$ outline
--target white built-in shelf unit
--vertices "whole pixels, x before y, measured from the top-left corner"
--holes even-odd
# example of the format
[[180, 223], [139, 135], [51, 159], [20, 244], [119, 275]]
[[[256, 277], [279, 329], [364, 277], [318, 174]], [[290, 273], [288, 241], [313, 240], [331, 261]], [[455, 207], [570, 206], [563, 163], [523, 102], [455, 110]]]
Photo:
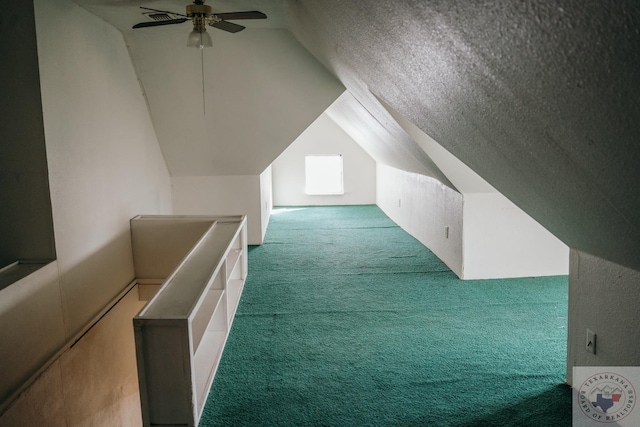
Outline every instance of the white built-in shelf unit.
[[164, 425], [197, 426], [211, 386], [240, 298], [247, 273], [247, 237], [245, 216], [206, 217], [186, 216], [138, 216], [131, 220], [132, 245], [139, 297], [148, 301], [138, 315], [133, 318], [143, 421], [145, 426]]

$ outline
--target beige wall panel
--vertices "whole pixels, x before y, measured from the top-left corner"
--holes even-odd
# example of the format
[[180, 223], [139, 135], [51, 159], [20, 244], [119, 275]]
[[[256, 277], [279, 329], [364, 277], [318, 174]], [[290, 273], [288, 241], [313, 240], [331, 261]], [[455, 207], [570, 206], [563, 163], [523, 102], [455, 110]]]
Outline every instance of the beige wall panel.
[[138, 300], [138, 293], [134, 288], [85, 335], [82, 340], [60, 358], [60, 367], [64, 385], [64, 395], [69, 426], [89, 425], [94, 426], [134, 426], [141, 425], [140, 405], [132, 321], [133, 316], [142, 308], [143, 303]]
[[0, 419], [0, 427], [13, 427], [36, 426], [59, 427], [67, 427], [64, 411], [64, 404], [62, 392], [62, 386], [59, 363], [56, 362], [30, 387]]

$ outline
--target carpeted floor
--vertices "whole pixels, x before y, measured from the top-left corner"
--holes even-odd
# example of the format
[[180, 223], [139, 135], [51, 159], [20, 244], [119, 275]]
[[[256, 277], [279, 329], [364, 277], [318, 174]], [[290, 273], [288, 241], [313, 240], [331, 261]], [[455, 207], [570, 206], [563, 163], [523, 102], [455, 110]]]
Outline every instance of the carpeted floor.
[[571, 391], [565, 384], [567, 304], [567, 277], [555, 277], [502, 280], [462, 281], [421, 244], [389, 220], [376, 205], [279, 209], [271, 218], [264, 245], [249, 249], [249, 274], [239, 308], [199, 426], [571, 426]]

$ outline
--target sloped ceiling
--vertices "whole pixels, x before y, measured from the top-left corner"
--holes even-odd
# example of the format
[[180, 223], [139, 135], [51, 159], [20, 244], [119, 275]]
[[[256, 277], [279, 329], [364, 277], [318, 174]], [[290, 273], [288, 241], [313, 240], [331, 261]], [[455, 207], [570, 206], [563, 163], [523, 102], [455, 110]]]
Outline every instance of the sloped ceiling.
[[385, 122], [381, 122], [367, 111], [349, 92], [344, 92], [326, 111], [327, 115], [343, 129], [348, 135], [362, 146], [376, 162], [382, 163], [396, 168], [421, 174], [432, 177], [452, 188], [456, 189], [449, 179], [417, 143], [396, 122], [390, 115], [382, 116]]
[[172, 177], [198, 176], [258, 175], [345, 90], [342, 84], [321, 65], [285, 28], [286, 3], [279, 1], [207, 1], [218, 12], [250, 10], [262, 10], [269, 19], [241, 21], [248, 29], [233, 35], [210, 27], [208, 31], [213, 40], [213, 46], [202, 50], [186, 47], [186, 39], [192, 28], [190, 23], [132, 30], [134, 23], [149, 21], [140, 6], [184, 14], [188, 2], [172, 0], [144, 1], [102, 0], [78, 0], [77, 3], [109, 22], [122, 32], [147, 101], [158, 139]]
[[145, 90], [156, 132], [172, 176], [258, 175], [345, 90], [342, 85], [321, 66], [286, 30], [270, 29], [249, 29], [237, 34], [228, 34], [219, 31], [212, 35], [215, 41], [213, 47], [202, 50], [185, 47], [184, 34], [175, 30], [149, 33], [158, 28], [152, 28], [147, 31], [129, 34], [127, 38], [138, 75]]
[[[339, 80], [338, 85], [325, 75], [326, 88], [344, 85], [359, 107], [347, 108], [333, 117], [335, 121], [367, 123], [369, 114], [388, 135], [397, 136], [399, 127], [389, 111], [405, 119], [404, 130], [413, 125], [432, 138], [570, 246], [640, 270], [640, 194], [635, 187], [640, 181], [640, 75], [640, 5], [634, 0], [603, 1], [561, 0], [538, 2], [525, 1], [411, 0], [387, 2], [372, 0], [291, 0], [287, 1], [231, 0], [209, 3], [220, 11], [258, 9], [270, 15], [268, 22], [248, 23], [249, 30], [235, 36], [262, 37], [257, 31], [288, 31]], [[146, 65], [156, 77], [170, 63], [172, 75], [187, 75], [186, 79], [163, 81], [168, 86], [192, 85], [195, 92], [197, 69], [183, 70], [184, 56], [177, 56], [166, 38], [152, 49], [131, 35], [130, 26], [139, 20], [138, 5], [181, 11], [185, 1], [75, 0], [122, 30], [146, 91]], [[328, 99], [339, 97], [333, 92], [311, 108], [277, 141], [280, 131], [275, 127], [265, 133], [268, 149], [264, 149], [251, 133], [241, 136], [250, 142], [233, 141], [245, 155], [227, 152], [212, 138], [224, 123], [209, 127], [192, 123], [181, 130], [204, 142], [204, 148], [195, 146], [192, 157], [173, 161], [185, 152], [178, 148], [166, 157], [173, 174], [228, 173], [221, 164], [204, 165], [193, 157], [221, 153], [220, 160], [235, 156], [234, 165], [257, 149], [252, 173], [289, 144], [306, 125], [302, 123]], [[426, 156], [417, 151], [414, 141], [404, 141], [395, 149], [378, 143], [377, 148], [396, 152], [392, 155], [383, 155], [387, 162], [437, 175]], [[201, 97], [194, 93], [163, 117], [176, 116], [188, 121], [202, 112]], [[216, 52], [217, 61], [228, 60], [249, 48], [250, 40], [239, 40], [232, 50]], [[214, 90], [205, 92], [207, 111], [219, 112], [226, 99], [210, 106]], [[145, 51], [169, 58], [163, 62], [141, 61]], [[255, 100], [254, 93], [238, 87], [232, 96]], [[147, 91], [151, 111], [163, 102]], [[166, 156], [168, 140], [168, 131], [158, 131]], [[268, 98], [285, 89], [282, 85], [276, 91], [259, 94]], [[290, 110], [270, 116], [272, 120], [289, 115]], [[216, 62], [205, 62], [206, 70], [215, 70]], [[123, 17], [121, 12], [136, 13], [135, 18]], [[264, 103], [263, 107], [277, 109], [279, 105]], [[251, 127], [261, 121], [245, 120]], [[299, 91], [307, 82], [290, 88]], [[355, 113], [360, 119], [344, 120]], [[155, 27], [154, 34], [166, 31]], [[162, 120], [154, 119], [157, 129]]]
[[290, 28], [299, 40], [336, 75], [354, 97], [376, 117], [381, 109], [378, 97], [461, 160], [568, 245], [628, 266], [640, 268], [640, 193], [635, 189], [640, 180], [640, 53], [640, 5], [635, 1], [600, 2], [576, 0], [535, 2], [514, 0], [510, 2], [451, 0], [381, 2], [373, 0], [339, 1], [293, 0], [289, 2]]
[[438, 167], [443, 173], [453, 184], [458, 191], [463, 194], [478, 193], [497, 193], [497, 190], [476, 173], [445, 149], [428, 135], [381, 100], [378, 100], [402, 128], [422, 149], [436, 163]]

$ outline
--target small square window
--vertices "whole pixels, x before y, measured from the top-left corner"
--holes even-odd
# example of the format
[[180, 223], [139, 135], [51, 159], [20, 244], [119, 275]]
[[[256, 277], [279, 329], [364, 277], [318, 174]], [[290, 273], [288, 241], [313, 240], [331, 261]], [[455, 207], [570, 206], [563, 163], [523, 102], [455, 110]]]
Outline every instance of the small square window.
[[344, 194], [343, 181], [343, 160], [342, 155], [307, 155], [305, 158], [305, 172], [306, 182], [305, 193], [309, 195], [339, 195]]

